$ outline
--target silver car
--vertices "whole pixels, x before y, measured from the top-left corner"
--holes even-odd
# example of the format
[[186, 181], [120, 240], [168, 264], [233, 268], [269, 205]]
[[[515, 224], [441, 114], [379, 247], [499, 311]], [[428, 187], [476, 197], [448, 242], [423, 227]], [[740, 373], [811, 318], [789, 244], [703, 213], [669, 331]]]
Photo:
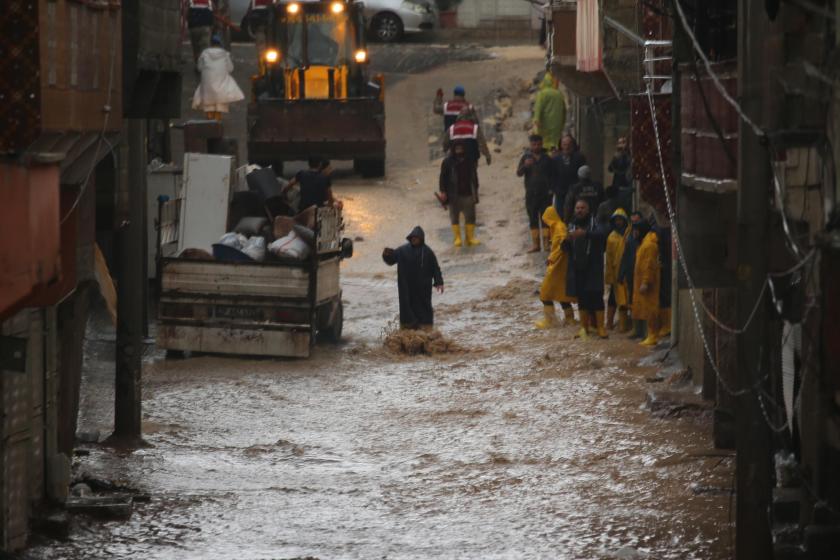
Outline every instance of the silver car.
[[[438, 12], [433, 0], [363, 0], [365, 7], [364, 11], [367, 21], [369, 30], [373, 37], [382, 42], [391, 42], [399, 40], [406, 33], [416, 33], [434, 29], [438, 18]], [[241, 26], [241, 33], [237, 34], [237, 38], [253, 38], [246, 16], [251, 4], [251, 0], [229, 0], [230, 19], [234, 23]]]
[[366, 18], [368, 23], [368, 27], [373, 37], [382, 42], [391, 42], [399, 40], [406, 33], [415, 33], [434, 29], [438, 17], [437, 10], [432, 0], [364, 0]]

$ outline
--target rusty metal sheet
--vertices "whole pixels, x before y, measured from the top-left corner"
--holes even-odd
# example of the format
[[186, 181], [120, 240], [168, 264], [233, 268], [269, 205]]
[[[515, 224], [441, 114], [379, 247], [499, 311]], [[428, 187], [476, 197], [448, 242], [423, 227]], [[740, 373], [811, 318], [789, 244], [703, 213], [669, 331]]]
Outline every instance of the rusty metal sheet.
[[0, 281], [0, 319], [13, 313], [23, 300], [31, 294], [35, 288], [45, 286], [57, 278], [60, 264], [59, 193], [59, 179], [58, 166], [27, 166], [0, 164], [0, 199], [3, 203], [0, 207], [0, 267], [3, 271]]
[[204, 327], [177, 325], [159, 325], [157, 339], [158, 347], [170, 350], [193, 351], [212, 353], [283, 357], [310, 357], [310, 331], [290, 331], [243, 329], [216, 327]]

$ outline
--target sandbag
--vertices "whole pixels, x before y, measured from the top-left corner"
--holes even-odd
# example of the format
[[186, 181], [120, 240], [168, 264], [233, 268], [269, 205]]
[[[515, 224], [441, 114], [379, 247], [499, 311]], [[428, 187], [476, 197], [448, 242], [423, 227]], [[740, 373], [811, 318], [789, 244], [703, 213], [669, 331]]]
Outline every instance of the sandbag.
[[265, 238], [260, 236], [255, 236], [248, 239], [246, 245], [242, 248], [242, 252], [254, 260], [260, 262], [265, 261], [266, 245]]
[[291, 258], [299, 260], [304, 260], [309, 256], [310, 248], [306, 241], [299, 236], [294, 229], [289, 234], [275, 241], [268, 246], [268, 250], [274, 255], [281, 258]]

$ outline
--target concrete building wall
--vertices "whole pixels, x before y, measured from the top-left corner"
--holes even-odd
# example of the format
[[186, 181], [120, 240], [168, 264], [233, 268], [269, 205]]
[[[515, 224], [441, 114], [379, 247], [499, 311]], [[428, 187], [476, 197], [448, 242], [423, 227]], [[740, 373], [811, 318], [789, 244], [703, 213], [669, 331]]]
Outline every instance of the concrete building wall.
[[480, 27], [492, 27], [501, 21], [508, 24], [517, 19], [524, 28], [533, 28], [533, 17], [536, 11], [529, 2], [525, 2], [521, 0], [463, 0], [457, 9], [459, 27], [473, 28]]

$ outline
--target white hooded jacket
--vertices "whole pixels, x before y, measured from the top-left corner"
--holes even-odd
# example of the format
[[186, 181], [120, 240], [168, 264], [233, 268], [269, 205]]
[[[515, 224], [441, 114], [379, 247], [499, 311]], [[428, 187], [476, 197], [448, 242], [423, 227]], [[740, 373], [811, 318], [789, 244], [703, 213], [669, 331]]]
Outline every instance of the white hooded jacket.
[[201, 74], [201, 81], [195, 92], [192, 105], [193, 109], [200, 109], [204, 111], [215, 111], [228, 112], [227, 104], [245, 99], [244, 95], [230, 74], [234, 68], [229, 53], [221, 47], [211, 47], [204, 50], [200, 55], [197, 66]]

